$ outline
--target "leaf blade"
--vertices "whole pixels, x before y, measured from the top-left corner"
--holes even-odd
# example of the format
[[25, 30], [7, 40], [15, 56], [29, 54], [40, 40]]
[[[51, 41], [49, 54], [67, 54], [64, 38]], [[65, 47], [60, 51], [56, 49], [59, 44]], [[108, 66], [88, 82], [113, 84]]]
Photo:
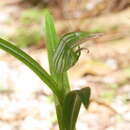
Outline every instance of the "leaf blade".
[[75, 126], [79, 113], [81, 105], [82, 102], [87, 109], [89, 104], [90, 94], [91, 92], [89, 87], [85, 87], [87, 88], [83, 88], [79, 90], [75, 90], [68, 93], [65, 98], [64, 100], [63, 107], [63, 125], [65, 129], [66, 130], [75, 130]]
[[75, 126], [79, 112], [81, 104], [81, 101], [78, 95], [78, 91], [72, 91], [66, 95], [63, 105], [63, 125], [65, 130], [74, 130], [75, 128]]
[[55, 72], [54, 69], [53, 62], [53, 58], [55, 50], [57, 47], [59, 43], [59, 39], [57, 34], [56, 31], [54, 24], [53, 18], [48, 10], [46, 10], [45, 13], [45, 27], [44, 25], [45, 32], [46, 46], [48, 50], [49, 65], [51, 74], [53, 78], [54, 78], [58, 85], [57, 87], [58, 87], [62, 94], [62, 95], [66, 95], [64, 94], [66, 93], [70, 90], [69, 83], [67, 75], [67, 73], [64, 73], [60, 74]]
[[46, 43], [46, 45], [48, 50], [48, 54], [50, 69], [51, 73], [53, 73], [52, 62], [53, 55], [56, 47], [57, 47], [59, 40], [58, 36], [55, 29], [53, 19], [49, 11], [47, 9], [45, 12], [45, 27], [44, 25], [45, 31], [45, 37], [47, 45]]
[[78, 93], [82, 103], [84, 104], [85, 108], [88, 108], [89, 104], [90, 95], [91, 93], [91, 89], [88, 87], [84, 88], [83, 88], [78, 91]]
[[45, 82], [52, 91], [58, 96], [61, 96], [57, 93], [59, 93], [57, 87], [56, 89], [56, 84], [54, 80], [52, 78], [38, 63], [31, 57], [23, 51], [22, 50], [18, 48], [10, 42], [1, 38], [0, 39], [0, 48], [9, 53], [18, 59], [30, 68], [41, 80]]

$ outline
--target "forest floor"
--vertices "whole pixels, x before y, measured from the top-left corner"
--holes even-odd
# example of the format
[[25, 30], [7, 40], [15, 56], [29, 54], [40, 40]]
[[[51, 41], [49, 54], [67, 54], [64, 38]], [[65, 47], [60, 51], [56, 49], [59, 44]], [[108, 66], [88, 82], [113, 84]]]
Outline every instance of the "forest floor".
[[[70, 83], [73, 89], [77, 89], [88, 86], [90, 87], [92, 92], [91, 101], [88, 111], [87, 111], [82, 107], [77, 125], [77, 130], [81, 129], [84, 130], [130, 130], [130, 52], [130, 8], [121, 12], [109, 14], [92, 18], [87, 18], [74, 20], [72, 19], [68, 21], [67, 20], [59, 19], [55, 22], [57, 29], [58, 33], [66, 32], [75, 30], [79, 30], [84, 31], [89, 30], [102, 32], [103, 35], [97, 38], [86, 41], [83, 45], [88, 48], [90, 52], [88, 53], [84, 50], [79, 61], [69, 72]], [[16, 60], [4, 52], [0, 51], [0, 117], [0, 130], [58, 130], [57, 126], [55, 113], [54, 109], [53, 98], [50, 91], [37, 77], [37, 76], [21, 63]], [[0, 28], [1, 28], [0, 32], [7, 33], [13, 32], [16, 23], [12, 22], [11, 25], [6, 23], [7, 19], [16, 19], [18, 14], [14, 15], [16, 11], [21, 10], [16, 5], [9, 8], [1, 9], [0, 16]], [[23, 49], [37, 60], [48, 72], [47, 52], [45, 48], [38, 49], [34, 47]]]

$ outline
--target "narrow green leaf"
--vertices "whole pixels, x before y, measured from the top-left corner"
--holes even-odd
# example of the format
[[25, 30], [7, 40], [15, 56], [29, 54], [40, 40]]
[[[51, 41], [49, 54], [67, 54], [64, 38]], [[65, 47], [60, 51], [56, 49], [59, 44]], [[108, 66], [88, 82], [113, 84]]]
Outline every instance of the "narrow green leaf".
[[8, 41], [1, 38], [0, 39], [0, 48], [4, 50], [12, 55], [18, 59], [26, 65], [34, 72], [35, 72], [38, 77], [47, 84], [50, 89], [54, 92], [56, 96], [61, 97], [61, 96], [58, 89], [57, 90], [57, 85], [56, 83], [48, 73], [39, 65], [36, 61], [23, 51], [22, 50], [18, 48], [14, 45]]
[[51, 75], [55, 81], [56, 81], [58, 90], [59, 90], [61, 95], [62, 95], [59, 100], [62, 102], [59, 103], [57, 100], [57, 98], [55, 98], [55, 102], [56, 108], [57, 117], [59, 125], [59, 129], [62, 129], [63, 125], [62, 124], [62, 114], [63, 116], [62, 110], [62, 106], [61, 104], [63, 104], [64, 95], [66, 95], [66, 93], [70, 90], [69, 85], [68, 76], [67, 78], [67, 73], [61, 73], [63, 74], [56, 73], [54, 72], [53, 63], [53, 58], [55, 50], [57, 47], [59, 43], [59, 39], [56, 33], [55, 27], [54, 25], [53, 18], [48, 10], [46, 10], [45, 13], [45, 22], [44, 29], [45, 35], [46, 45], [48, 52], [49, 65], [50, 69]]
[[79, 112], [81, 104], [81, 101], [78, 94], [78, 91], [72, 91], [66, 95], [63, 105], [63, 122], [64, 130], [75, 130], [75, 126]]
[[52, 60], [54, 53], [59, 41], [58, 38], [58, 34], [57, 36], [56, 31], [54, 25], [53, 19], [49, 11], [47, 9], [45, 12], [45, 26], [44, 27], [45, 31], [44, 29], [45, 33], [46, 45], [48, 50], [48, 54], [50, 69], [51, 73], [53, 73], [52, 62]]
[[70, 90], [69, 85], [68, 76], [67, 78], [67, 73], [64, 73], [60, 74], [55, 72], [54, 70], [53, 63], [53, 59], [54, 53], [59, 43], [59, 39], [56, 33], [56, 32], [54, 24], [53, 19], [49, 11], [47, 9], [45, 12], [45, 24], [44, 28], [45, 34], [46, 44], [48, 51], [48, 55], [49, 61], [50, 71], [53, 78], [54, 78], [58, 85], [57, 87], [58, 87], [62, 94], [63, 95], [64, 95]]
[[85, 87], [87, 88], [82, 88], [82, 89], [78, 91], [78, 93], [80, 97], [81, 101], [87, 109], [89, 105], [89, 102], [91, 91], [89, 87]]
[[84, 88], [80, 90], [76, 90], [69, 92], [66, 96], [64, 100], [63, 107], [63, 122], [64, 130], [75, 130], [75, 126], [78, 116], [81, 105], [82, 102], [86, 108], [88, 108], [90, 96], [90, 89], [91, 88], [87, 87], [85, 88]]

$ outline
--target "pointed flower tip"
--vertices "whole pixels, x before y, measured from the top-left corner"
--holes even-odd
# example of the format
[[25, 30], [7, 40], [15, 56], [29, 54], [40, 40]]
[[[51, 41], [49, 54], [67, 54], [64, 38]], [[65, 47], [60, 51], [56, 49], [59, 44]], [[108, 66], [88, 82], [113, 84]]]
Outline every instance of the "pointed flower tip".
[[58, 45], [58, 46], [55, 51], [53, 59], [54, 66], [55, 70], [57, 70], [59, 72], [64, 72], [66, 71], [74, 65], [75, 65], [78, 60], [81, 53], [81, 50], [84, 48], [80, 48], [80, 39], [81, 41], [83, 37], [84, 38], [88, 36], [89, 35], [85, 32], [70, 32], [72, 33], [65, 34], [61, 39]]

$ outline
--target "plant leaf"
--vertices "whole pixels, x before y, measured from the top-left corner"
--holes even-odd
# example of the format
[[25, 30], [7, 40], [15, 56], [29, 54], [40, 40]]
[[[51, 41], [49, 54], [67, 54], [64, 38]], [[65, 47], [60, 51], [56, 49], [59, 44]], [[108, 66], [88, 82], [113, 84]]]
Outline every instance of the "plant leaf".
[[48, 54], [50, 69], [51, 73], [53, 73], [52, 62], [53, 55], [58, 44], [59, 40], [58, 35], [57, 36], [56, 31], [54, 25], [53, 19], [49, 11], [47, 9], [45, 12], [45, 27], [44, 27], [46, 43], [48, 43], [46, 45], [48, 50]]
[[90, 96], [90, 89], [91, 88], [87, 87], [85, 88], [84, 88], [80, 90], [76, 90], [69, 92], [66, 96], [64, 100], [63, 107], [63, 125], [65, 130], [75, 130], [75, 126], [78, 116], [81, 105], [82, 102], [86, 108], [88, 108]]
[[87, 109], [89, 105], [89, 102], [91, 91], [89, 87], [85, 87], [87, 88], [81, 88], [83, 89], [79, 90], [78, 94], [79, 94], [81, 101]]
[[76, 123], [80, 108], [81, 104], [81, 101], [78, 94], [78, 91], [72, 91], [68, 93], [65, 98], [63, 105], [63, 124], [64, 130], [74, 130], [75, 128], [75, 123]]
[[57, 90], [57, 85], [56, 83], [50, 75], [39, 65], [36, 61], [23, 51], [22, 50], [18, 48], [10, 42], [1, 38], [0, 39], [0, 48], [9, 53], [18, 59], [30, 68], [41, 80], [47, 84], [50, 89], [54, 92], [56, 96], [61, 97], [61, 96], [58, 89]]
[[47, 9], [45, 12], [45, 25], [44, 30], [45, 28], [45, 34], [46, 44], [48, 51], [48, 55], [49, 61], [50, 71], [53, 78], [54, 78], [58, 85], [57, 87], [58, 87], [62, 94], [63, 95], [64, 95], [70, 90], [69, 83], [67, 75], [67, 73], [63, 73], [61, 74], [57, 73], [54, 71], [53, 62], [53, 57], [55, 50], [57, 47], [59, 43], [59, 39], [56, 33], [55, 27], [54, 24], [53, 19], [49, 11]]

